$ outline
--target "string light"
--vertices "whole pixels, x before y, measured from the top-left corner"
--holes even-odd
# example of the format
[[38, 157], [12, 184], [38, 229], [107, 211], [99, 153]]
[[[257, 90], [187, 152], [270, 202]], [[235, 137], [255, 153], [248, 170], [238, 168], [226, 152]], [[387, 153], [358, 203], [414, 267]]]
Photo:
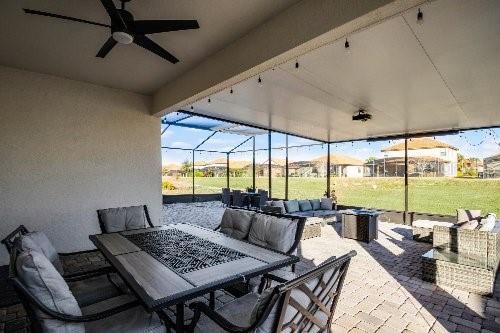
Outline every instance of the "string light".
[[350, 54], [351, 48], [350, 49], [350, 44], [347, 38], [346, 39], [344, 45], [346, 53], [349, 54]]
[[208, 103], [211, 103], [211, 98], [209, 96], [208, 100]]
[[233, 88], [231, 86], [230, 93], [231, 94], [233, 94]]
[[262, 85], [262, 79], [259, 75], [258, 80], [258, 86], [261, 87], [262, 87], [263, 83]]
[[298, 60], [296, 60], [295, 67], [296, 70], [300, 69], [299, 68], [299, 64]]
[[192, 110], [194, 110], [194, 106], [192, 104], [190, 108]]
[[417, 23], [421, 25], [422, 23], [423, 25], [423, 13], [419, 7], [417, 15]]

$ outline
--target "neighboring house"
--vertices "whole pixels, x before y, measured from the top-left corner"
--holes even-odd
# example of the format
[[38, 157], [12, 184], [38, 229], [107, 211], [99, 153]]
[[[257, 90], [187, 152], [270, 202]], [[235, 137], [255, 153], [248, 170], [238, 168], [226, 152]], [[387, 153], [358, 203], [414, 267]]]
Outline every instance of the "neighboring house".
[[175, 177], [179, 175], [180, 175], [181, 166], [176, 164], [170, 164], [163, 166], [162, 171], [162, 172], [164, 176]]
[[483, 159], [483, 177], [486, 178], [500, 178], [500, 153]]
[[[337, 154], [330, 154], [330, 171], [332, 176], [347, 177], [363, 177], [365, 174], [364, 162], [360, 160], [347, 155]], [[317, 168], [319, 171], [320, 176], [326, 176], [327, 155], [319, 157], [313, 160], [316, 164]]]
[[[271, 176], [274, 177], [284, 177], [285, 175], [285, 167], [286, 161], [283, 159], [271, 159]], [[269, 172], [268, 164], [268, 160], [265, 161], [261, 163], [256, 163], [256, 167], [255, 168], [256, 176], [265, 177], [263, 176], [268, 176]], [[250, 171], [250, 175], [251, 173], [252, 165], [250, 164], [248, 167]]]
[[[456, 177], [457, 173], [458, 149], [446, 143], [427, 137], [421, 138], [413, 138], [408, 141], [408, 152], [409, 168], [408, 172], [410, 176], [435, 176]], [[399, 142], [381, 150], [383, 157], [367, 163], [366, 166], [372, 176], [399, 176], [404, 175], [404, 167], [405, 145], [404, 141]], [[382, 166], [382, 171], [379, 170]]]
[[[220, 158], [215, 160], [207, 161], [201, 161], [195, 162], [195, 170], [199, 170], [208, 176], [217, 177], [221, 177], [226, 176], [227, 162], [227, 158]], [[244, 174], [244, 170], [248, 167], [249, 163], [248, 161], [244, 161], [232, 160], [230, 159], [229, 163], [230, 171], [236, 173], [240, 171]]]

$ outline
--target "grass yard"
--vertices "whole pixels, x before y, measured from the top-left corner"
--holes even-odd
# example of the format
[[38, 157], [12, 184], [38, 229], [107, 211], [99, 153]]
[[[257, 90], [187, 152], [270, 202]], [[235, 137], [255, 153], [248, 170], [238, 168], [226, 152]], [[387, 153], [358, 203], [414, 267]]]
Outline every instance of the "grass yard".
[[[457, 208], [469, 208], [480, 209], [484, 212], [494, 212], [500, 217], [500, 179], [482, 179], [448, 178], [441, 177], [437, 178], [409, 178], [409, 210], [414, 211], [454, 215]], [[347, 178], [331, 177], [332, 187], [336, 192], [339, 203], [349, 205], [397, 210], [404, 210], [404, 178]], [[289, 199], [317, 198], [322, 197], [326, 189], [326, 178], [289, 177]], [[220, 193], [222, 187], [226, 187], [226, 177], [195, 177], [195, 193]], [[192, 190], [192, 178], [185, 178], [163, 177], [175, 186], [175, 190], [164, 190], [164, 194], [190, 194]], [[285, 186], [285, 179], [281, 177], [272, 178], [272, 197], [284, 198]], [[230, 188], [242, 189], [253, 186], [251, 177], [231, 177], [230, 182]], [[256, 177], [256, 188], [268, 189], [268, 177]]]

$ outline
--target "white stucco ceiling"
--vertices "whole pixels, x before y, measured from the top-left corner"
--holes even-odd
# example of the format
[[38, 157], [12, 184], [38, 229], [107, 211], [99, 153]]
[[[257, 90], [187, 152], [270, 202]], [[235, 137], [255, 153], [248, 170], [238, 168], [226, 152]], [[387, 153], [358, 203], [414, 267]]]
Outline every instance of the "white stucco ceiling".
[[[294, 60], [261, 74], [263, 85], [259, 87], [256, 77], [234, 85], [232, 95], [228, 89], [211, 96], [211, 104], [204, 99], [194, 103], [194, 112], [328, 141], [338, 141], [390, 135], [500, 125], [500, 21], [500, 0], [437, 0], [421, 6], [425, 18], [422, 25], [417, 24], [417, 8], [349, 36], [351, 54], [345, 52], [344, 39], [318, 49], [299, 58], [300, 68], [296, 70]], [[358, 108], [365, 108], [374, 118], [366, 123], [354, 122], [350, 118]]]
[[[197, 19], [201, 29], [150, 35], [153, 40], [180, 59], [180, 62], [174, 65], [135, 45], [117, 45], [104, 60], [94, 56], [110, 34], [109, 29], [101, 27], [51, 18], [24, 14], [21, 8], [27, 8], [56, 13], [109, 24], [109, 19], [99, 0], [7, 0], [1, 2], [0, 19], [0, 64], [75, 79], [150, 95], [161, 86], [193, 67], [203, 59], [224, 47], [296, 2], [296, 0], [134, 0], [126, 4], [128, 10], [138, 19]], [[120, 3], [115, 0], [115, 6]]]

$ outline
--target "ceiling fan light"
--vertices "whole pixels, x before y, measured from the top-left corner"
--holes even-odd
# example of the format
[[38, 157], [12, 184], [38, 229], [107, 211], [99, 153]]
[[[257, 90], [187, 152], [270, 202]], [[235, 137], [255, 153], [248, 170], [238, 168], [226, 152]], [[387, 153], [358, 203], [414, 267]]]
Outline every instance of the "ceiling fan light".
[[121, 31], [116, 31], [112, 33], [112, 36], [115, 41], [121, 44], [126, 44], [124, 45], [130, 44], [132, 43], [134, 39], [133, 36], [128, 33]]

